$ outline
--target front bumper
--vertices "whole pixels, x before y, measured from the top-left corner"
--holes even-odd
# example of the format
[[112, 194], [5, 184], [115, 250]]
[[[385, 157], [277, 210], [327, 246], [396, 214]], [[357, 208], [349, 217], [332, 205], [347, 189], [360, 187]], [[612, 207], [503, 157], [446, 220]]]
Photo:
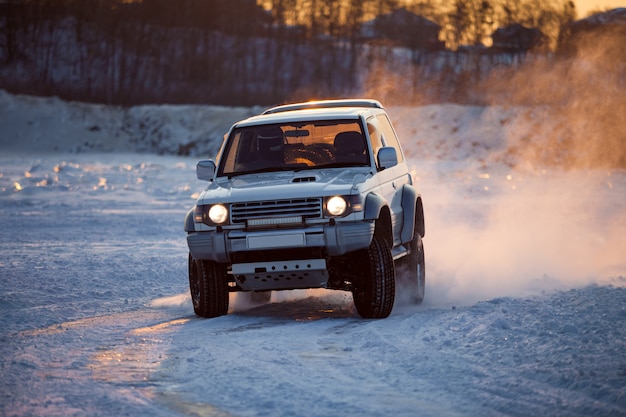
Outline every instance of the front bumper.
[[256, 251], [258, 257], [260, 262], [264, 261], [262, 253], [265, 250], [288, 249], [293, 248], [324, 248], [328, 256], [337, 256], [357, 250], [366, 248], [370, 245], [374, 231], [374, 221], [362, 221], [293, 229], [282, 229], [262, 231], [249, 231], [235, 230], [190, 232], [187, 236], [188, 247], [192, 256], [197, 259], [211, 260], [222, 263], [230, 263], [232, 253]]

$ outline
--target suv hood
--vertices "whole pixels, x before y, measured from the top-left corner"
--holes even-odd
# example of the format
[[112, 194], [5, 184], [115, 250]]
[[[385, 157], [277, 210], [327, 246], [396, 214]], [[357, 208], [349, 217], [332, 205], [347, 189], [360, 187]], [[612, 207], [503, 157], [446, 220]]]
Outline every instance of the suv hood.
[[369, 167], [357, 168], [352, 167], [348, 169], [330, 169], [262, 173], [242, 175], [227, 179], [223, 177], [216, 180], [201, 194], [197, 201], [197, 205], [213, 204], [223, 202], [233, 203], [238, 202], [286, 199], [309, 197], [321, 197], [338, 194], [350, 194], [353, 186], [361, 184], [372, 178]]

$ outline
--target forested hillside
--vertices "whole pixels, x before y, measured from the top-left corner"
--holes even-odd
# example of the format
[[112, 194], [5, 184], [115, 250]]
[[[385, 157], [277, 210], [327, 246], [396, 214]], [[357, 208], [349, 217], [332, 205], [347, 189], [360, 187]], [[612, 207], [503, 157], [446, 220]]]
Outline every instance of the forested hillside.
[[[0, 2], [0, 88], [15, 93], [55, 95], [65, 99], [123, 105], [154, 103], [193, 103], [233, 105], [264, 105], [302, 99], [366, 95], [397, 104], [419, 104], [435, 102], [481, 103], [512, 96], [509, 81], [514, 78], [524, 83], [525, 94], [515, 91], [516, 99], [544, 102], [558, 100], [571, 88], [554, 68], [570, 68], [573, 57], [581, 56], [580, 49], [571, 49], [571, 28], [577, 14], [570, 1], [457, 0], [453, 2], [434, 0], [407, 1], [387, 0], [142, 0], [7, 0]], [[602, 55], [602, 49], [619, 64], [606, 66], [602, 79], [624, 86], [624, 33], [622, 24], [615, 43], [601, 42], [593, 55]], [[547, 89], [525, 89], [534, 77], [528, 67], [551, 73]]]

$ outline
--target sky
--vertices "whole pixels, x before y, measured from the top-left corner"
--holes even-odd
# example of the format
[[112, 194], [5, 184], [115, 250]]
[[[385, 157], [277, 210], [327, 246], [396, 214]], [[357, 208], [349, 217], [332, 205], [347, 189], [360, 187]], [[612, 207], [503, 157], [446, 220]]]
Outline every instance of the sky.
[[611, 9], [621, 7], [626, 7], [626, 0], [574, 0], [578, 11], [578, 17], [582, 18], [586, 17], [588, 12], [592, 10], [603, 9]]

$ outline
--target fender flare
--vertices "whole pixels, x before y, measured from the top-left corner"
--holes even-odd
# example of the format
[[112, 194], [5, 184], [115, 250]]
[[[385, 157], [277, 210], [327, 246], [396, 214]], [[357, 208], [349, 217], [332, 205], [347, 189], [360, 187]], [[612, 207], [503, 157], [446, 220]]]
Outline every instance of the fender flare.
[[184, 224], [184, 231], [190, 233], [188, 232], [193, 232], [195, 231], [194, 220], [194, 215], [195, 207], [190, 209], [187, 213], [185, 217]]
[[417, 204], [416, 206], [418, 223], [417, 228], [418, 233], [419, 233], [422, 238], [425, 237], [425, 220], [424, 215], [423, 204], [422, 199], [420, 194], [418, 194]]
[[404, 184], [402, 191], [402, 197], [401, 204], [403, 211], [403, 226], [401, 234], [401, 240], [403, 243], [410, 242], [413, 238], [414, 231], [417, 231], [421, 237], [424, 237], [425, 231], [423, 208], [421, 196], [413, 186], [409, 184]]
[[389, 245], [393, 246], [393, 232], [389, 206], [386, 200], [381, 196], [375, 193], [369, 193], [366, 198], [365, 203], [364, 220], [371, 221], [376, 224], [374, 234], [380, 236], [388, 241]]
[[377, 220], [382, 209], [384, 207], [388, 205], [385, 199], [381, 196], [375, 193], [369, 193], [366, 197], [365, 201], [364, 210], [364, 220]]

